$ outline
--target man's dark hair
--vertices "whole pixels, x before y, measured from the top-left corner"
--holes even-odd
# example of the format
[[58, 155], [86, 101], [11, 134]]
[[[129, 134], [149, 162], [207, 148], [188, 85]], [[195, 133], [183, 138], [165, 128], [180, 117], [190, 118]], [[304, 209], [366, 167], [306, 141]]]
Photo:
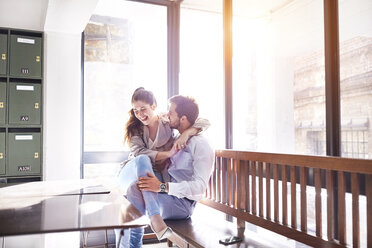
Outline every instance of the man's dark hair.
[[193, 125], [198, 117], [199, 113], [199, 109], [198, 105], [194, 99], [190, 97], [178, 95], [171, 97], [169, 100], [170, 103], [174, 103], [176, 106], [175, 110], [179, 118], [183, 117], [181, 116], [186, 116], [191, 125]]

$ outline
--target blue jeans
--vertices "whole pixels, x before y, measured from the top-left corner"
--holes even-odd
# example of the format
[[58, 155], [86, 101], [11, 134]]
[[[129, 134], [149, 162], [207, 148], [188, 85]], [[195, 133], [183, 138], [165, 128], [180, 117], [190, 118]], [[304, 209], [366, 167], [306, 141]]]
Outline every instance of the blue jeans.
[[[152, 215], [159, 214], [161, 215], [163, 219], [186, 219], [190, 217], [194, 209], [196, 202], [184, 198], [180, 198], [164, 193], [158, 193], [142, 191], [139, 190], [136, 184], [138, 177], [147, 176], [147, 172], [154, 174], [150, 159], [144, 155], [140, 155], [126, 164], [121, 171], [119, 175], [120, 184], [127, 192], [127, 198], [142, 214], [146, 214], [151, 217]], [[120, 244], [119, 248], [124, 248], [128, 247], [135, 248], [142, 246], [143, 228], [124, 229], [122, 236], [120, 233], [120, 229], [115, 230], [118, 245], [119, 237], [121, 236]], [[161, 176], [159, 173], [155, 173], [155, 174], [161, 182]]]
[[[139, 155], [127, 163], [121, 170], [119, 176], [119, 183], [122, 189], [126, 191], [130, 188], [134, 187], [138, 189], [136, 183], [139, 177], [148, 177], [147, 172], [149, 172], [156, 175], [159, 180], [162, 181], [161, 174], [153, 172], [151, 161], [149, 157], [145, 155]], [[117, 229], [115, 230], [116, 238], [116, 244], [121, 248], [129, 247], [134, 248], [141, 247], [143, 234], [144, 233], [143, 228], [134, 228], [125, 230]], [[143, 191], [141, 195], [141, 199], [140, 202], [144, 202], [145, 206], [145, 211], [141, 211], [142, 215], [147, 212], [148, 216], [152, 216], [160, 213], [159, 207], [157, 199], [157, 193], [153, 192], [147, 192]], [[128, 199], [137, 209], [143, 206], [136, 203], [139, 201], [131, 198], [131, 196], [127, 196]], [[120, 241], [120, 247], [118, 242]]]

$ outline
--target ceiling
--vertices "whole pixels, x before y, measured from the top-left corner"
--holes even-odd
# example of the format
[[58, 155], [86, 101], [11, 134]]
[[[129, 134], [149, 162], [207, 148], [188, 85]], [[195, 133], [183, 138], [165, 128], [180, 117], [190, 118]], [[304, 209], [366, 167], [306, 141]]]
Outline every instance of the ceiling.
[[[0, 27], [8, 27], [33, 30], [69, 33], [79, 33], [83, 31], [99, 0], [31, 0], [0, 0]], [[234, 15], [242, 16], [250, 18], [261, 18], [274, 13], [278, 10], [291, 4], [295, 0], [233, 0], [233, 11]], [[222, 6], [223, 0], [184, 0], [182, 3], [182, 8], [187, 8], [213, 12], [222, 12]]]
[[97, 4], [98, 0], [17, 0], [0, 0], [0, 27], [8, 27], [22, 29], [67, 33], [81, 33], [84, 29], [94, 9]]
[[[235, 16], [242, 16], [250, 18], [258, 18], [266, 16], [275, 12], [280, 9], [285, 7], [293, 2], [295, 0], [260, 0], [262, 1], [256, 0], [233, 0], [233, 12]], [[183, 8], [187, 8], [208, 11], [222, 13], [222, 8], [223, 0], [183, 0], [182, 5]]]

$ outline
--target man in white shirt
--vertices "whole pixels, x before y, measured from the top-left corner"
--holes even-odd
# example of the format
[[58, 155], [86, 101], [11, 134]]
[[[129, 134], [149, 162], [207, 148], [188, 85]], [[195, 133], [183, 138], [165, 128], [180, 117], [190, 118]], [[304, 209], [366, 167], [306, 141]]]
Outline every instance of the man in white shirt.
[[[132, 185], [127, 192], [127, 198], [141, 213], [146, 214], [146, 207], [142, 195], [142, 191], [160, 192], [157, 197], [159, 207], [158, 211], [163, 219], [187, 219], [192, 215], [196, 202], [201, 200], [206, 190], [211, 173], [214, 161], [214, 153], [207, 141], [202, 135], [197, 135], [190, 138], [188, 144], [183, 149], [178, 151], [174, 146], [172, 149], [176, 154], [171, 158], [171, 163], [168, 169], [169, 178], [165, 179], [165, 182], [160, 182], [157, 177], [148, 172], [148, 177], [140, 177], [136, 185]], [[170, 108], [168, 114], [171, 127], [176, 129], [181, 133], [188, 128], [193, 125], [199, 113], [198, 106], [193, 98], [178, 95], [173, 97], [169, 100], [170, 104]], [[131, 246], [137, 247], [142, 240], [138, 237], [141, 233], [134, 229], [130, 239]]]

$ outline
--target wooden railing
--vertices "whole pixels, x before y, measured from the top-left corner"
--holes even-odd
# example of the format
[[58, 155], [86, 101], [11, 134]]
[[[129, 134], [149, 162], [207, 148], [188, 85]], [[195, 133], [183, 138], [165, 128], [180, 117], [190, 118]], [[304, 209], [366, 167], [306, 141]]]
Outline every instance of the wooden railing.
[[[201, 203], [217, 209], [237, 218], [238, 227], [244, 227], [245, 221], [249, 222], [314, 247], [343, 247], [350, 244], [354, 247], [360, 247], [361, 232], [367, 247], [372, 247], [372, 160], [353, 159], [345, 158], [262, 153], [228, 150], [217, 150], [214, 169], [205, 198]], [[367, 225], [361, 225], [359, 218], [361, 191], [366, 199], [366, 220]], [[348, 187], [351, 191], [352, 219], [350, 224], [346, 226], [347, 220], [346, 210]], [[323, 219], [322, 208], [322, 190], [323, 192], [323, 201], [327, 201], [324, 207], [327, 217]], [[352, 239], [347, 241], [346, 236], [352, 230]], [[315, 228], [309, 228], [309, 220], [315, 223]], [[309, 190], [314, 191], [313, 197], [309, 197]], [[325, 227], [327, 231], [325, 235], [323, 231]], [[351, 183], [347, 179], [351, 176]], [[312, 215], [315, 207], [315, 216]]]

